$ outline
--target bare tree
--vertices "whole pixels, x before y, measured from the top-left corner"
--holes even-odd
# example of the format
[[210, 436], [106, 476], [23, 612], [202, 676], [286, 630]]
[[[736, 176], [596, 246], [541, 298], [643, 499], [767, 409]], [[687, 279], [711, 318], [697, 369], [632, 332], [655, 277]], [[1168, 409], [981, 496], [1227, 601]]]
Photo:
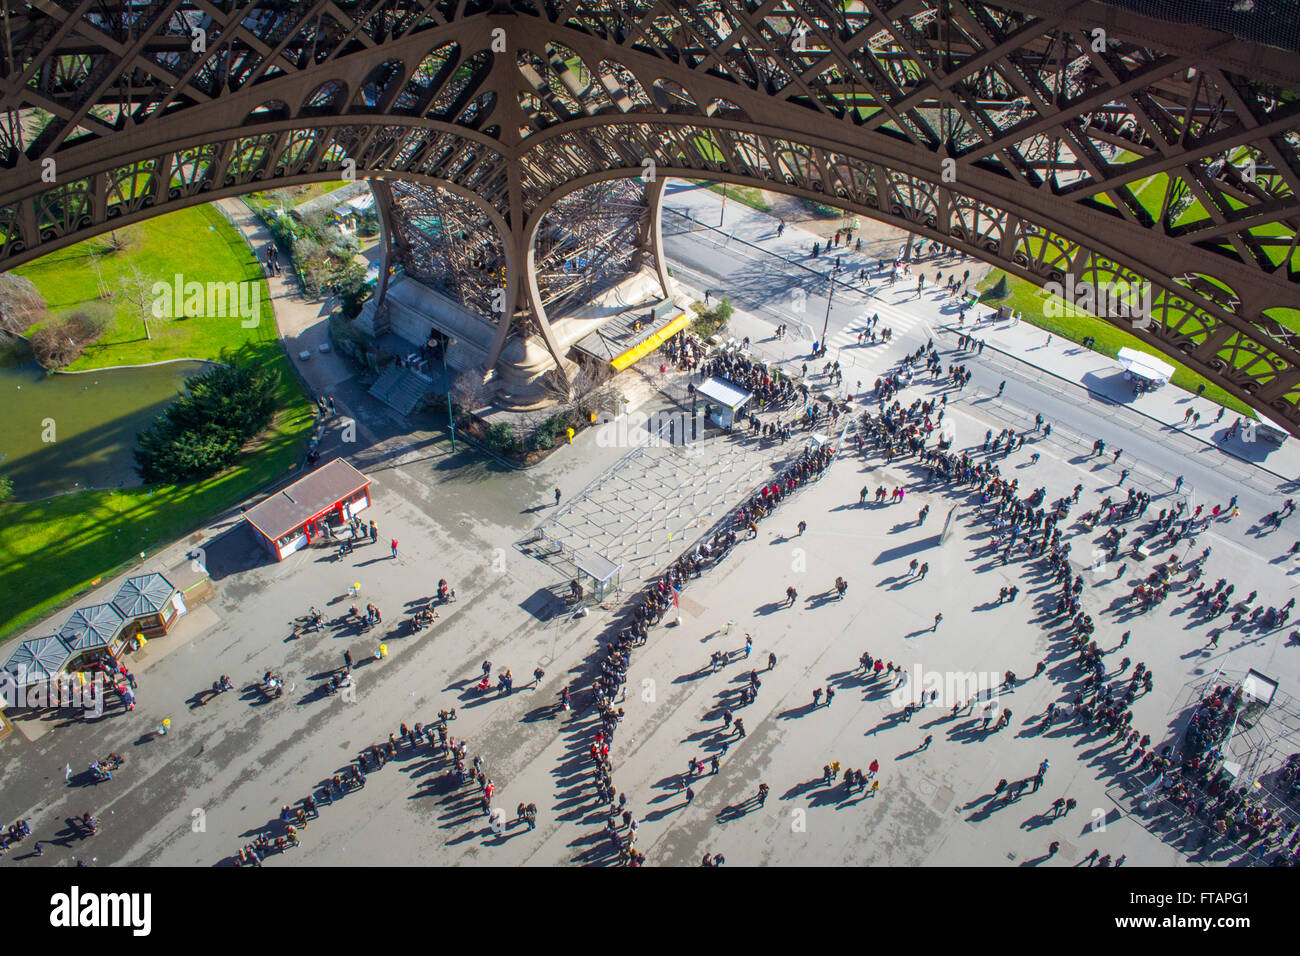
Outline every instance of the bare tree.
[[153, 287], [156, 281], [143, 273], [134, 262], [119, 279], [120, 296], [140, 314], [143, 322], [146, 339], [151, 341], [151, 333], [148, 321], [154, 298]]
[[87, 346], [99, 338], [107, 327], [107, 319], [104, 312], [110, 308], [102, 303], [90, 303], [85, 307], [74, 312], [67, 319], [45, 323], [32, 334], [30, 341], [33, 353], [40, 364], [47, 369], [59, 368], [69, 364], [81, 355]]
[[483, 382], [483, 373], [481, 367], [464, 372], [455, 378], [451, 386], [451, 397], [454, 404], [467, 412], [473, 412], [484, 407], [489, 404], [490, 390]]
[[122, 252], [128, 248], [129, 243], [124, 236], [120, 236], [117, 230], [113, 230], [106, 235], [105, 240], [107, 250], [113, 253]]
[[592, 389], [596, 383], [594, 377], [585, 369], [580, 367], [566, 382], [557, 369], [552, 371], [543, 376], [542, 383], [547, 396], [553, 399], [564, 408], [571, 407]]
[[277, 209], [287, 212], [293, 209], [296, 203], [291, 192], [286, 189], [281, 188], [273, 190], [269, 193], [268, 197]]
[[15, 336], [20, 335], [36, 322], [44, 318], [46, 311], [46, 303], [33, 282], [26, 278], [11, 272], [0, 273], [0, 329]]
[[111, 298], [112, 293], [110, 288], [103, 278], [102, 269], [102, 250], [90, 246], [87, 256], [89, 262], [97, 277], [97, 294], [100, 299], [106, 299]]

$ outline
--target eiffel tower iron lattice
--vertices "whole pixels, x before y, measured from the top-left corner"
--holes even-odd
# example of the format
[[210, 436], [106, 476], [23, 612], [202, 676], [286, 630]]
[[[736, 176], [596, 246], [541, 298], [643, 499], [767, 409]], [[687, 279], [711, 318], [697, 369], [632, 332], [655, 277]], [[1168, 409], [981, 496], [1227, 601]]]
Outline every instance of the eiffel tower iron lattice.
[[[121, 225], [185, 206], [257, 190], [335, 179], [350, 171], [373, 181], [394, 253], [412, 273], [435, 279], [495, 325], [486, 365], [499, 363], [508, 336], [538, 334], [557, 363], [564, 357], [546, 314], [622, 270], [649, 261], [666, 285], [657, 226], [664, 179], [676, 177], [751, 185], [832, 204], [946, 243], [1031, 281], [1151, 282], [1152, 321], [1130, 331], [1300, 433], [1300, 30], [1286, 0], [1258, 0], [1251, 11], [1198, 0], [765, 0], [195, 0], [6, 0], [0, 44], [0, 267], [7, 268]], [[643, 188], [592, 186], [636, 177], [653, 180]]]

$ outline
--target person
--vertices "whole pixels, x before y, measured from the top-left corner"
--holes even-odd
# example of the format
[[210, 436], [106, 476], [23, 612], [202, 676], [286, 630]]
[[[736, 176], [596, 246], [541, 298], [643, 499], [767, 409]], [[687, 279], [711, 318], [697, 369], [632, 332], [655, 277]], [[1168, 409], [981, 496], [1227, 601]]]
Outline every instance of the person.
[[558, 508], [561, 498], [561, 490], [557, 487], [554, 492], [555, 499], [555, 503]]
[[768, 658], [768, 670], [774, 669], [777, 661], [777, 658], [774, 652], [770, 652]]
[[391, 550], [392, 556], [395, 560], [398, 556], [398, 543], [397, 539], [391, 539]]
[[933, 632], [937, 631], [937, 628], [941, 622], [943, 618], [943, 616], [941, 612], [935, 614], [934, 618], [934, 622], [930, 630]]
[[797, 598], [797, 591], [792, 585], [786, 588], [786, 606], [792, 606], [795, 602]]
[[797, 536], [802, 536], [802, 535], [806, 529], [806, 522], [802, 520], [798, 522], [797, 529]]
[[759, 806], [764, 806], [770, 787], [764, 782], [759, 784], [758, 791], [758, 800]]
[[998, 392], [997, 393], [999, 397], [1003, 394], [1005, 388], [1006, 382], [1004, 379], [1000, 384], [998, 388]]

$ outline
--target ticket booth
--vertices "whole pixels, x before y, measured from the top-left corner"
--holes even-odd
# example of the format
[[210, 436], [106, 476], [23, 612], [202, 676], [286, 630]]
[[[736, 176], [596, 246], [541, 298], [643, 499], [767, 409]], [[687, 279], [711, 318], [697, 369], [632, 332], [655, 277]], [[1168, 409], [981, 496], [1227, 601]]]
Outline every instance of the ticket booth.
[[159, 573], [155, 572], [131, 577], [122, 585], [111, 603], [126, 621], [124, 632], [127, 637], [142, 633], [147, 637], [156, 637], [168, 632], [185, 608], [177, 590], [167, 578]]
[[752, 393], [723, 378], [714, 376], [708, 379], [695, 389], [695, 400], [705, 402], [708, 418], [720, 427], [730, 429], [738, 416], [741, 409], [751, 400]]
[[319, 538], [330, 536], [370, 504], [370, 480], [343, 459], [335, 459], [245, 511], [244, 518], [259, 541], [278, 561], [307, 546]]

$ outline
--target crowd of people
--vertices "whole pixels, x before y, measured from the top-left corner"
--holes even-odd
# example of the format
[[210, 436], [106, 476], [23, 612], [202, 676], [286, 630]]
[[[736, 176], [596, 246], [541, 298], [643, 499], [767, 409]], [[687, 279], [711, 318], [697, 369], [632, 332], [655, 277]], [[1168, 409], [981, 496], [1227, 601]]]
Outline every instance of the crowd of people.
[[[1050, 426], [1039, 414], [1031, 434], [987, 431], [982, 446], [958, 451], [942, 440], [927, 442], [942, 420], [946, 403], [918, 399], [908, 406], [895, 399], [913, 362], [923, 360], [930, 369], [934, 359], [928, 346], [876, 381], [877, 410], [860, 414], [858, 448], [862, 456], [877, 455], [888, 463], [913, 457], [924, 470], [924, 485], [975, 496], [975, 517], [988, 534], [988, 549], [1006, 561], [1041, 562], [1041, 570], [1058, 589], [1049, 628], [1061, 623], [1079, 674], [1078, 689], [1048, 706], [1042, 727], [1070, 725], [1083, 735], [1106, 735], [1120, 752], [1124, 769], [1137, 776], [1150, 774], [1171, 799], [1197, 811], [1211, 831], [1251, 847], [1262, 860], [1267, 845], [1274, 863], [1295, 863], [1299, 829], [1292, 832], [1276, 812], [1248, 804], [1244, 793], [1229, 786], [1213, 746], [1231, 722], [1234, 692], [1239, 705], [1240, 692], [1223, 687], [1198, 708], [1182, 745], [1153, 746], [1151, 735], [1133, 727], [1133, 702], [1154, 689], [1154, 676], [1145, 663], [1124, 658], [1116, 671], [1108, 670], [1104, 658], [1128, 644], [1132, 633], [1125, 630], [1117, 648], [1102, 649], [1095, 638], [1096, 622], [1082, 607], [1085, 579], [1071, 564], [1071, 543], [1064, 537], [1097, 532], [1093, 549], [1096, 565], [1119, 562], [1123, 548], [1147, 558], [1153, 549], [1195, 544], [1195, 534], [1214, 520], [1229, 520], [1236, 507], [1235, 497], [1225, 506], [1216, 506], [1203, 517], [1200, 504], [1189, 515], [1187, 502], [1179, 500], [1142, 525], [1153, 496], [1131, 487], [1117, 500], [1109, 494], [1067, 530], [1071, 508], [1078, 503], [1083, 484], [1048, 505], [1045, 487], [1024, 494], [1017, 479], [1003, 477], [998, 461], [1026, 441], [1050, 434]], [[1201, 578], [1210, 547], [1193, 559], [1169, 556], [1132, 588], [1129, 599], [1140, 613], [1164, 601], [1176, 587], [1184, 586], [1188, 597], [1205, 607], [1206, 621], [1232, 610], [1232, 627], [1256, 626], [1268, 632], [1286, 624], [1295, 599], [1278, 608], [1256, 603], [1256, 590], [1233, 604], [1233, 586], [1221, 577], [1213, 586]], [[902, 495], [882, 487], [876, 490], [876, 503], [902, 501]], [[950, 384], [964, 381], [965, 369], [949, 367]], [[1266, 518], [1276, 522], [1295, 509], [1286, 505]], [[1014, 600], [1016, 588], [1003, 586], [999, 601]], [[1290, 762], [1292, 777], [1300, 779], [1299, 756]], [[1198, 787], [1204, 793], [1199, 803], [1189, 794]], [[859, 501], [865, 505], [870, 489], [864, 486]], [[1105, 454], [1104, 443], [1099, 440], [1093, 454]], [[1010, 712], [1003, 707], [1000, 727]], [[1128, 567], [1122, 563], [1116, 580]]]
[[[456, 740], [449, 730], [449, 722], [456, 719], [455, 708], [439, 711], [438, 720], [428, 725], [418, 721], [411, 727], [402, 721], [396, 733], [390, 733], [387, 740], [362, 749], [345, 768], [320, 784], [309, 794], [292, 805], [282, 806], [277, 821], [243, 846], [230, 860], [236, 866], [260, 866], [268, 855], [286, 852], [301, 845], [302, 833], [319, 814], [321, 805], [330, 806], [350, 793], [364, 789], [368, 775], [382, 769], [389, 761], [399, 758], [428, 757], [439, 761], [444, 771], [441, 777], [429, 777], [430, 784], [437, 786], [440, 779], [458, 797], [469, 796], [491, 823], [494, 831], [502, 832], [519, 823], [535, 829], [538, 810], [534, 803], [519, 804], [514, 822], [507, 822], [501, 813], [494, 814], [492, 798], [499, 785], [487, 774], [486, 763], [481, 754], [470, 758], [467, 740]], [[484, 674], [491, 674], [492, 663], [484, 662]]]
[[[646, 643], [650, 627], [661, 622], [686, 586], [709, 568], [725, 558], [743, 533], [757, 534], [756, 523], [772, 514], [781, 501], [801, 487], [818, 479], [834, 459], [834, 447], [826, 443], [816, 447], [811, 443], [776, 477], [734, 510], [705, 541], [677, 557], [660, 578], [647, 585], [633, 602], [629, 619], [616, 639], [605, 644], [593, 685], [594, 700], [599, 719], [587, 752], [592, 765], [592, 786], [607, 815], [605, 833], [610, 842], [611, 855], [620, 865], [641, 866], [646, 856], [636, 848], [638, 824], [625, 795], [617, 792], [609, 752], [619, 723], [626, 717], [623, 709], [616, 707], [616, 696], [624, 692], [633, 649]], [[732, 720], [731, 709], [724, 708], [725, 729], [730, 735], [744, 737], [744, 721]], [[572, 691], [567, 687], [560, 693], [565, 710], [572, 706]], [[692, 777], [701, 772], [693, 758], [689, 773]], [[748, 685], [756, 697], [756, 671]], [[694, 794], [683, 782], [688, 804]], [[773, 656], [768, 666], [776, 664]]]
[[[1178, 750], [1165, 746], [1154, 764], [1155, 777], [1142, 791], [1148, 802], [1162, 796], [1168, 803], [1204, 826], [1206, 840], [1211, 833], [1221, 839], [1234, 842], [1260, 862], [1275, 866], [1300, 866], [1300, 831], [1293, 813], [1288, 816], [1279, 806], [1268, 807], [1261, 793], [1238, 785], [1226, 766], [1224, 748], [1246, 702], [1241, 686], [1216, 685], [1197, 705], [1189, 719]], [[1300, 754], [1291, 754], [1279, 775], [1284, 780], [1287, 768], [1297, 765]], [[1148, 767], [1149, 753], [1143, 759], [1143, 768]]]

